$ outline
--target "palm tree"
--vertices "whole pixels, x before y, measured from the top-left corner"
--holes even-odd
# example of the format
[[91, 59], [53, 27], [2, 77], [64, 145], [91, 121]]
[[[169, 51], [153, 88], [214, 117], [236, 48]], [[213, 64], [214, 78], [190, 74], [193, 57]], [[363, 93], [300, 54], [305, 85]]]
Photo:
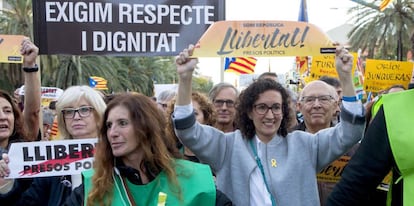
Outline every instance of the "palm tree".
[[44, 65], [49, 65], [44, 67], [42, 74], [42, 85], [55, 86], [64, 89], [72, 85], [81, 85], [88, 84], [88, 78], [91, 76], [99, 76], [108, 80], [112, 91], [123, 91], [122, 86], [118, 80], [118, 76], [117, 71], [123, 69], [124, 67], [117, 59], [105, 56], [85, 56], [85, 57], [65, 55], [55, 55], [51, 56], [46, 56], [42, 60]]
[[375, 8], [371, 3], [363, 6], [357, 6], [350, 9], [348, 13], [355, 14], [351, 20], [355, 22], [355, 26], [348, 35], [350, 40], [351, 50], [356, 51], [359, 49], [369, 52], [367, 58], [387, 59], [396, 60], [403, 60], [403, 54], [407, 53], [411, 48], [410, 36], [414, 27], [414, 14], [413, 10], [414, 0], [395, 0], [389, 7], [382, 12]]
[[[5, 3], [9, 4], [11, 9], [4, 9], [0, 11], [0, 34], [14, 34], [23, 35], [31, 37], [32, 31], [32, 7], [31, 0], [5, 0]], [[20, 86], [23, 81], [22, 73], [19, 64], [6, 64], [2, 63], [4, 64], [0, 64], [0, 70], [3, 70], [3, 74], [0, 78], [2, 83], [1, 88], [11, 91]]]
[[[154, 83], [174, 83], [174, 80], [177, 79], [172, 57], [141, 57], [135, 58], [127, 57], [123, 57], [122, 60], [123, 64], [125, 64], [127, 68], [127, 72], [125, 75], [126, 78], [129, 78], [132, 83], [128, 88], [128, 90], [138, 91], [149, 96], [154, 96]], [[136, 84], [140, 82], [142, 84]]]

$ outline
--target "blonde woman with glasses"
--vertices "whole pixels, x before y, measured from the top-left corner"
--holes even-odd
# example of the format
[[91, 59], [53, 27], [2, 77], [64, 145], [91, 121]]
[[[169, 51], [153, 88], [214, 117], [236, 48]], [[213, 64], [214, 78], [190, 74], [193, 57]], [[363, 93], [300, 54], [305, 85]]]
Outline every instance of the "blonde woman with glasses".
[[[61, 136], [61, 139], [72, 139], [93, 138], [97, 138], [101, 124], [106, 105], [101, 94], [95, 90], [87, 86], [72, 86], [65, 90], [58, 100], [56, 105], [57, 111], [58, 125]], [[35, 178], [33, 181], [31, 186], [22, 194], [17, 202], [8, 204], [11, 205], [47, 205], [51, 206], [62, 205], [76, 187], [82, 183], [81, 175], [67, 175], [69, 176], [45, 177]], [[20, 187], [16, 183], [13, 187]], [[9, 192], [18, 191], [14, 189]]]

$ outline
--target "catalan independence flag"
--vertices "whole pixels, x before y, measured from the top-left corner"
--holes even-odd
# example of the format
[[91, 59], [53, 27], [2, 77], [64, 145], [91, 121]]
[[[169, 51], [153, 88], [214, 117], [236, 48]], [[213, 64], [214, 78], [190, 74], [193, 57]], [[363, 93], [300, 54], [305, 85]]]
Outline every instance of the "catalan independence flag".
[[107, 80], [101, 77], [94, 76], [90, 76], [92, 77], [89, 77], [89, 86], [95, 89], [100, 90], [105, 90], [109, 89], [107, 87]]
[[393, 0], [382, 0], [382, 1], [379, 6], [379, 10], [382, 11], [384, 11], [389, 4], [392, 3]]
[[225, 66], [224, 70], [227, 72], [233, 72], [239, 74], [250, 74], [254, 73], [254, 71], [257, 61], [257, 59], [253, 57], [231, 57], [233, 58], [226, 57], [225, 60]]
[[301, 75], [306, 75], [309, 68], [308, 67], [308, 63], [309, 59], [308, 56], [296, 56], [296, 66], [297, 70], [296, 71]]

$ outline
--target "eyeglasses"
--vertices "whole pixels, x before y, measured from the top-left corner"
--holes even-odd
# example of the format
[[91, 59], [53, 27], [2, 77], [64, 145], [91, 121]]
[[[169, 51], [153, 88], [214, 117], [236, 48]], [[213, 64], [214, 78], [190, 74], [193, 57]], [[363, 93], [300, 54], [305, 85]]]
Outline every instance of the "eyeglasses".
[[331, 103], [331, 100], [335, 99], [330, 95], [322, 95], [320, 96], [306, 96], [302, 97], [301, 101], [305, 103], [306, 104], [310, 105], [314, 104], [317, 99], [321, 104], [327, 104]]
[[218, 100], [214, 100], [213, 103], [215, 107], [222, 107], [225, 103], [227, 107], [234, 107], [235, 102], [232, 100], [224, 100], [216, 99]]
[[263, 115], [267, 113], [270, 109], [272, 112], [272, 113], [276, 115], [281, 114], [282, 110], [282, 108], [280, 104], [277, 104], [277, 103], [270, 106], [269, 106], [264, 103], [260, 103], [260, 104], [253, 105], [254, 109], [259, 115]]
[[94, 108], [90, 106], [83, 106], [76, 109], [74, 108], [67, 108], [62, 110], [63, 117], [66, 119], [73, 119], [75, 117], [75, 113], [78, 112], [79, 116], [82, 117], [88, 117], [91, 113], [91, 112]]

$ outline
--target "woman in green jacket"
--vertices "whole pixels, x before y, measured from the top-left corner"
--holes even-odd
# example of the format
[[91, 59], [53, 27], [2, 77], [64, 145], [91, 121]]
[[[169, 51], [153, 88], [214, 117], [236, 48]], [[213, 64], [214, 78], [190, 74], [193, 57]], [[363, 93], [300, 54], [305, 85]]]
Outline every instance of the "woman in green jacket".
[[[102, 127], [95, 155], [94, 171], [83, 172], [84, 180], [84, 186], [78, 189], [77, 195], [83, 189], [83, 197], [78, 199], [83, 199], [84, 205], [167, 205], [215, 205], [217, 195], [212, 175], [209, 166], [178, 159], [180, 156], [175, 146], [174, 140], [166, 135], [166, 123], [165, 117], [150, 98], [140, 94], [118, 94], [110, 101], [104, 115]], [[76, 204], [71, 201], [77, 198], [72, 197], [68, 200], [67, 205]], [[228, 200], [223, 205], [232, 205]]]

